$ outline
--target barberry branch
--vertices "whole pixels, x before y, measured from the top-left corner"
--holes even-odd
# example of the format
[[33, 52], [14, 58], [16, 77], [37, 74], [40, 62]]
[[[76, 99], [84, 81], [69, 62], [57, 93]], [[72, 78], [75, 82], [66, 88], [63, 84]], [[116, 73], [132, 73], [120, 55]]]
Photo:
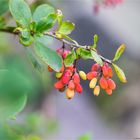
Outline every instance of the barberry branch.
[[[56, 33], [50, 32], [45, 32], [44, 35], [49, 36], [58, 40], [69, 46], [74, 49], [75, 48], [83, 48], [89, 50], [90, 50], [90, 46], [87, 46], [85, 45], [86, 46], [80, 45], [77, 43], [73, 43], [65, 39], [57, 37], [55, 34]], [[17, 30], [16, 31], [16, 27], [5, 27], [7, 28], [2, 28], [1, 27], [0, 32], [4, 32], [13, 34], [17, 35], [21, 33]], [[112, 64], [112, 60], [110, 60], [106, 58], [101, 55], [99, 55], [101, 59], [105, 62], [106, 62], [110, 64]]]

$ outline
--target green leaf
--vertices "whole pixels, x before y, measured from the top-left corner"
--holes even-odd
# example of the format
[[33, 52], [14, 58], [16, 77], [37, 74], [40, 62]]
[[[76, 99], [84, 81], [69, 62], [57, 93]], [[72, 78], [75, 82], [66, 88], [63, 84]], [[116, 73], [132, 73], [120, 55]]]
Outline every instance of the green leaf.
[[57, 15], [55, 14], [52, 14], [48, 15], [48, 17], [42, 18], [38, 23], [36, 27], [36, 31], [41, 32], [43, 32], [47, 30], [52, 28], [54, 25], [56, 21], [57, 17]]
[[54, 14], [55, 13], [55, 9], [49, 5], [45, 4], [38, 6], [33, 14], [33, 20], [38, 23], [39, 22], [43, 19], [48, 17], [50, 14]]
[[117, 66], [118, 65], [112, 64], [115, 70], [118, 77], [122, 83], [126, 83], [127, 82], [126, 77], [122, 69]]
[[4, 13], [8, 11], [8, 1], [10, 0], [0, 0], [0, 16], [4, 14]]
[[95, 61], [102, 66], [103, 64], [103, 62], [99, 55], [98, 56], [97, 52], [93, 51], [91, 51], [92, 56]]
[[32, 48], [26, 48], [26, 51], [28, 56], [32, 63], [35, 69], [36, 68], [38, 71], [42, 72], [44, 67], [43, 65], [34, 53], [31, 49]]
[[83, 48], [79, 48], [76, 50], [76, 54], [80, 57], [84, 59], [92, 59], [92, 57], [91, 52]]
[[72, 22], [68, 21], [64, 21], [64, 23], [63, 21], [59, 29], [58, 30], [59, 33], [62, 34], [68, 35], [69, 34], [74, 30], [75, 26]]
[[20, 36], [20, 43], [24, 45], [25, 46], [29, 46], [33, 43], [34, 39], [31, 35], [29, 30], [27, 29], [23, 29], [19, 31], [21, 32]]
[[59, 72], [62, 67], [62, 60], [61, 56], [60, 56], [56, 53], [57, 52], [47, 47], [41, 43], [36, 41], [35, 44], [35, 50], [37, 55], [48, 65], [54, 70], [58, 72]]
[[64, 63], [66, 67], [67, 67], [73, 64], [75, 59], [76, 59], [76, 54], [74, 50], [71, 50], [73, 51], [69, 54], [67, 56], [64, 60]]
[[97, 34], [95, 34], [94, 37], [94, 44], [97, 44], [99, 38]]
[[123, 43], [117, 50], [113, 60], [114, 61], [118, 60], [124, 51], [126, 47]]
[[16, 22], [22, 26], [23, 27], [29, 27], [32, 17], [30, 9], [27, 3], [23, 0], [10, 0], [9, 5], [10, 11], [13, 17], [16, 21]]
[[3, 28], [6, 24], [6, 22], [4, 18], [2, 17], [0, 17], [0, 28]]
[[[21, 112], [25, 106], [26, 104], [27, 99], [27, 95], [26, 95], [24, 90], [22, 93], [18, 93], [16, 90], [19, 89], [17, 90], [21, 91], [20, 88], [21, 84], [19, 87], [19, 85], [15, 83], [13, 83], [17, 81], [15, 80], [22, 80], [19, 76], [19, 75], [15, 73], [14, 74], [12, 73], [11, 75], [11, 71], [7, 70], [0, 70], [0, 78], [1, 76], [0, 81], [0, 121], [6, 120], [11, 118], [15, 118], [17, 114]], [[10, 80], [10, 78], [14, 79], [14, 82], [13, 81], [13, 80]], [[8, 87], [6, 89], [6, 83]], [[9, 89], [11, 86], [12, 88], [11, 90]], [[8, 76], [9, 78], [9, 79], [7, 78]], [[14, 88], [16, 88], [16, 89], [12, 89]], [[16, 91], [14, 92], [13, 92], [14, 90]], [[11, 95], [12, 93], [12, 97]]]

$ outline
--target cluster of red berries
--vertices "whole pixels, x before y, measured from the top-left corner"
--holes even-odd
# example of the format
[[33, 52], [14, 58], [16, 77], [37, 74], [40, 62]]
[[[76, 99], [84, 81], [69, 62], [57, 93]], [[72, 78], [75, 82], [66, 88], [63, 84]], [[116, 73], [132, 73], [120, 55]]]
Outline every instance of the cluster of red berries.
[[[84, 80], [90, 80], [89, 86], [92, 90], [93, 88], [93, 94], [96, 96], [98, 96], [100, 92], [101, 89], [105, 90], [105, 91], [108, 95], [112, 95], [112, 91], [115, 90], [116, 86], [115, 82], [111, 79], [113, 75], [113, 73], [112, 69], [106, 61], [103, 66], [102, 66], [98, 64], [97, 63], [93, 65], [90, 72], [86, 74], [84, 71], [79, 71], [79, 74], [74, 64], [70, 65], [72, 66], [66, 67], [65, 67], [64, 63], [60, 71], [56, 73], [57, 82], [54, 85], [54, 87], [58, 90], [62, 92], [66, 90], [66, 96], [68, 99], [72, 99], [74, 97], [75, 93], [82, 93], [83, 89], [80, 83], [80, 78]], [[63, 60], [65, 59], [70, 52], [70, 51], [61, 48], [57, 50], [57, 53], [62, 56]], [[48, 69], [51, 73], [53, 71], [48, 65]]]
[[94, 92], [93, 92], [95, 96], [98, 96], [100, 92], [100, 88], [101, 88], [106, 91], [106, 92], [108, 95], [112, 95], [112, 90], [115, 90], [116, 86], [115, 82], [111, 79], [113, 75], [113, 73], [112, 69], [109, 65], [108, 63], [104, 63], [104, 64], [105, 65], [101, 66], [98, 64], [94, 64], [91, 69], [91, 73], [90, 71], [87, 75], [87, 79], [90, 80], [89, 87], [92, 89], [94, 89]]
[[116, 5], [120, 4], [125, 0], [103, 0], [101, 1], [97, 0], [94, 5], [94, 12], [97, 13], [98, 13], [101, 6], [108, 7], [116, 6]]
[[[72, 99], [74, 96], [76, 92], [80, 94], [81, 92], [82, 94], [83, 89], [80, 83], [80, 77], [78, 73], [77, 72], [76, 67], [75, 69], [74, 65], [68, 66], [70, 67], [65, 67], [63, 63], [63, 65], [61, 69], [59, 73], [58, 71], [56, 74], [56, 77], [58, 80], [54, 85], [55, 88], [62, 92], [66, 90], [66, 96], [68, 99]], [[65, 59], [70, 52], [71, 51], [65, 50], [64, 50], [61, 48], [57, 50], [57, 53], [62, 56], [63, 59]], [[49, 68], [50, 70], [50, 67]]]

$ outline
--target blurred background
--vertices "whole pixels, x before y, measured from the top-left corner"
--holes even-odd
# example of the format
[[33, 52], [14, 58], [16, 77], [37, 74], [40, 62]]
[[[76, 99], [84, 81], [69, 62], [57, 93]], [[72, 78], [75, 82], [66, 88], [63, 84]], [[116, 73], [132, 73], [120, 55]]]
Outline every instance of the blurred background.
[[[4, 71], [0, 76], [0, 78], [4, 76], [5, 82], [0, 80], [0, 105], [2, 109], [0, 109], [0, 117], [4, 118], [6, 111], [5, 103], [11, 104], [11, 109], [15, 98], [18, 100], [20, 95], [28, 88], [29, 94], [26, 107], [16, 119], [4, 124], [0, 123], [0, 140], [23, 140], [22, 134], [26, 135], [26, 140], [105, 140], [103, 139], [112, 140], [124, 140], [140, 138], [140, 69], [140, 27], [139, 29], [140, 21], [140, 0], [124, 0], [124, 2], [118, 5], [109, 7], [101, 6], [97, 14], [94, 11], [95, 0], [36, 0], [28, 0], [29, 4], [31, 4], [33, 8], [42, 3], [48, 3], [62, 10], [66, 20], [70, 20], [76, 24], [76, 29], [72, 32], [71, 37], [76, 40], [82, 45], [88, 45], [92, 44], [94, 34], [98, 34], [100, 39], [98, 45], [98, 49], [100, 54], [110, 59], [112, 59], [117, 49], [120, 45], [122, 43], [126, 44], [126, 50], [118, 63], [119, 66], [125, 71], [127, 78], [127, 84], [121, 84], [116, 76], [114, 79], [117, 83], [117, 90], [113, 92], [113, 96], [108, 96], [102, 92], [98, 97], [93, 96], [92, 92], [88, 87], [88, 82], [83, 81], [84, 92], [80, 95], [76, 95], [73, 100], [67, 100], [65, 97], [65, 93], [60, 93], [53, 89], [53, 84], [55, 80], [54, 75], [50, 75], [46, 69], [41, 72], [35, 70], [30, 61], [28, 53], [29, 53], [28, 48], [25, 48], [18, 43], [18, 37], [4, 33], [0, 33], [0, 69], [7, 69], [8, 71]], [[87, 72], [89, 71], [93, 63], [90, 59], [87, 61], [82, 61], [78, 62], [78, 69]], [[6, 94], [1, 94], [5, 91], [12, 94], [7, 101]], [[53, 42], [52, 46], [61, 47], [60, 42]], [[13, 21], [9, 20], [8, 25], [14, 24]]]

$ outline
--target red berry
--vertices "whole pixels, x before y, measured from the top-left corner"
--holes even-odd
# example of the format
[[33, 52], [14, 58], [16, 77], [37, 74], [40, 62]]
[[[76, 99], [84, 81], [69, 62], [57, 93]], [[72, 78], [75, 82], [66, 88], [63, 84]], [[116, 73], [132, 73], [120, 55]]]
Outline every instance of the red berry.
[[111, 89], [107, 89], [105, 90], [108, 95], [112, 95], [112, 90]]
[[76, 84], [80, 83], [80, 78], [78, 73], [75, 73], [73, 76], [74, 83]]
[[94, 72], [89, 72], [87, 75], [87, 79], [90, 80], [91, 80], [96, 77], [97, 77], [97, 72], [93, 71]]
[[82, 93], [83, 89], [81, 85], [80, 84], [76, 84], [75, 91], [79, 93]]
[[108, 67], [108, 75], [111, 79], [113, 76], [113, 72], [111, 67]]
[[62, 83], [64, 84], [68, 84], [69, 81], [71, 77], [71, 72], [69, 71], [67, 71], [63, 74], [62, 79]]
[[70, 80], [68, 86], [68, 88], [72, 90], [75, 89], [75, 85], [73, 80]]
[[62, 89], [64, 87], [64, 83], [63, 85], [62, 81], [57, 81], [54, 85], [55, 88], [58, 89]]
[[64, 64], [63, 63], [61, 70], [59, 71], [63, 73], [65, 69]]
[[100, 65], [96, 63], [96, 64], [93, 65], [91, 69], [93, 71], [98, 71], [99, 70], [101, 66]]
[[109, 88], [113, 90], [116, 89], [116, 85], [114, 81], [112, 79], [108, 79], [107, 81], [108, 85]]
[[63, 58], [65, 59], [70, 52], [71, 51], [65, 50], [64, 51], [62, 55]]
[[100, 85], [102, 89], [107, 89], [108, 88], [108, 84], [106, 79], [103, 77], [102, 76], [99, 82]]
[[105, 77], [108, 77], [108, 68], [105, 64], [102, 68], [103, 74]]

